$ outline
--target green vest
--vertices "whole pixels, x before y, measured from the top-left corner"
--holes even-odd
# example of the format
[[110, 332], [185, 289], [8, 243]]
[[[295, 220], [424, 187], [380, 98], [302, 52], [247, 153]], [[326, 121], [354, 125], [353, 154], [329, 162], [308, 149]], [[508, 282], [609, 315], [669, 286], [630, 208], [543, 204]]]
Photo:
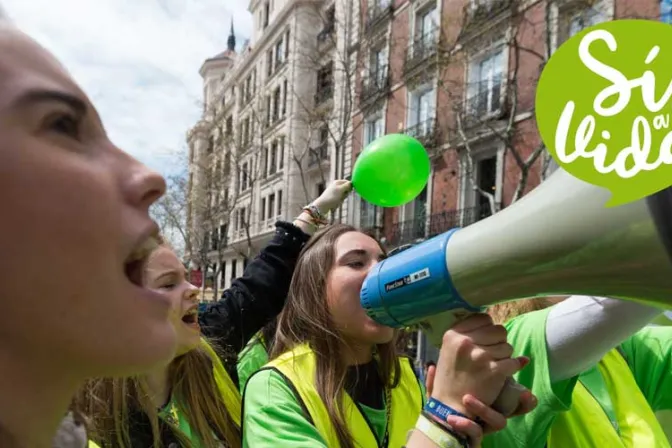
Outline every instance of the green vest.
[[631, 370], [623, 356], [617, 349], [612, 349], [597, 365], [611, 402], [611, 407], [618, 429], [612, 424], [604, 409], [590, 391], [581, 382], [577, 383], [572, 396], [572, 405], [570, 410], [560, 413], [554, 422], [548, 437], [548, 448], [578, 447], [585, 448], [670, 448], [667, 438], [651, 408], [636, 382]]
[[[300, 396], [316, 428], [329, 447], [339, 447], [338, 440], [326, 408], [315, 387], [316, 362], [314, 352], [306, 345], [301, 345], [268, 363], [265, 367], [275, 369], [284, 375]], [[389, 448], [395, 448], [405, 446], [408, 431], [414, 427], [423, 406], [423, 393], [409, 361], [405, 357], [401, 362], [401, 371], [400, 382], [391, 392], [391, 411], [389, 425]], [[348, 395], [344, 393], [343, 410], [348, 428], [359, 448], [379, 448], [380, 444], [365, 417]]]

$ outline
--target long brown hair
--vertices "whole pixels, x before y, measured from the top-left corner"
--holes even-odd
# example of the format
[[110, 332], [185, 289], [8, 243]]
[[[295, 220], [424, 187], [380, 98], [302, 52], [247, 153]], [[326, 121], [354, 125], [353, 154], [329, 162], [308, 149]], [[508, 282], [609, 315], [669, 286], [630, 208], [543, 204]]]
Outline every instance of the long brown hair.
[[[290, 286], [287, 302], [278, 319], [278, 326], [271, 356], [274, 358], [302, 343], [307, 343], [316, 354], [316, 388], [327, 409], [342, 448], [354, 448], [353, 440], [346, 425], [343, 410], [344, 386], [347, 372], [347, 368], [340, 355], [349, 348], [332, 320], [327, 305], [327, 278], [334, 264], [335, 254], [334, 246], [338, 238], [346, 233], [358, 231], [354, 227], [342, 224], [336, 224], [321, 230], [312, 237], [300, 254]], [[394, 341], [377, 346], [378, 371], [383, 384], [393, 389], [399, 384], [400, 366]]]
[[[221, 443], [227, 446], [236, 447], [241, 445], [241, 431], [231, 417], [216, 383], [213, 373], [213, 362], [207, 350], [199, 347], [174, 360], [169, 367], [169, 383], [172, 387], [172, 397], [181, 415], [185, 416], [192, 431], [192, 436], [203, 446], [214, 447]], [[146, 378], [140, 376], [128, 378], [104, 378], [91, 380], [75, 398], [74, 407], [86, 415], [88, 421], [87, 430], [91, 440], [101, 443], [103, 447], [125, 448], [132, 446], [132, 435], [129, 430], [132, 426], [130, 419], [134, 412], [144, 412], [150, 423], [153, 436], [152, 447], [162, 447], [159, 414], [151, 400]], [[183, 447], [192, 447], [191, 443], [172, 422], [163, 419], [162, 424], [168, 425]]]
[[[150, 423], [154, 448], [162, 448], [161, 425], [167, 425], [183, 447], [190, 447], [194, 445], [173, 423], [159, 417], [159, 413], [150, 398], [150, 391], [145, 375], [126, 378], [102, 378], [90, 380], [74, 399], [72, 408], [84, 414], [87, 419], [87, 430], [92, 441], [102, 443], [102, 448], [131, 448], [133, 436], [130, 432], [133, 416], [140, 412], [145, 414]], [[231, 416], [215, 378], [213, 366], [220, 361], [215, 358], [217, 348], [203, 338], [198, 347], [174, 359], [168, 367], [168, 381], [171, 392], [171, 397], [181, 415], [185, 416], [191, 430], [191, 435], [201, 446], [216, 447], [221, 443], [232, 448], [242, 446], [240, 429]], [[161, 237], [157, 237], [159, 246], [172, 250], [171, 246]]]

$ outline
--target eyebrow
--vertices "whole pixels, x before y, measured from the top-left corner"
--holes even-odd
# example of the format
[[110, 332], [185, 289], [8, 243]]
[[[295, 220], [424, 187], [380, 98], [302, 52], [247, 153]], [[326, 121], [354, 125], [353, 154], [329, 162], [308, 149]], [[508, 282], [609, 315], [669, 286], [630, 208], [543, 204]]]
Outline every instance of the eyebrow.
[[166, 277], [178, 275], [178, 272], [173, 270], [169, 271], [164, 272], [158, 276], [156, 277], [155, 281], [158, 281]]
[[50, 90], [34, 89], [35, 90], [30, 90], [19, 97], [17, 101], [18, 104], [27, 104], [43, 102], [60, 102], [66, 104], [78, 113], [82, 115], [86, 114], [87, 110], [87, 106], [85, 102], [73, 95], [62, 92]]
[[[353, 254], [363, 256], [367, 255], [367, 251], [366, 251], [362, 249], [354, 249], [349, 251], [339, 258], [342, 259], [349, 256]], [[387, 257], [384, 253], [380, 253], [378, 256], [378, 261], [381, 261], [387, 258]]]

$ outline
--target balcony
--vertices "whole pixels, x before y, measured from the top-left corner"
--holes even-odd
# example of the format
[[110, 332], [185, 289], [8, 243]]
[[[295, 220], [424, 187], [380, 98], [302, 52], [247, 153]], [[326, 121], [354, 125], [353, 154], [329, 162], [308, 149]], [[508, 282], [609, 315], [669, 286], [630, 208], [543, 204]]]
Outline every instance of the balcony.
[[309, 149], [308, 160], [308, 168], [313, 168], [319, 166], [321, 163], [329, 160], [329, 155], [328, 144], [329, 143], [325, 142], [317, 147]]
[[489, 120], [500, 118], [505, 111], [503, 101], [502, 81], [500, 76], [498, 78], [477, 83], [472, 92], [467, 98], [464, 105], [464, 121], [466, 126], [474, 126]]
[[391, 0], [377, 0], [368, 6], [365, 28], [367, 33], [372, 33], [378, 30], [379, 27], [387, 22], [392, 17], [393, 11], [393, 6]]
[[471, 0], [468, 5], [467, 14], [467, 21], [466, 26], [473, 25], [487, 21], [492, 21], [510, 10], [512, 4], [512, 0]]
[[362, 82], [360, 94], [360, 106], [364, 107], [365, 106], [375, 102], [388, 93], [390, 88], [390, 78], [389, 71], [387, 66], [384, 66], [370, 72], [368, 77], [363, 80]]
[[438, 45], [438, 34], [437, 30], [433, 30], [417, 38], [413, 42], [407, 49], [404, 67], [404, 75], [408, 77], [416, 74], [428, 65], [435, 62], [435, 56], [437, 55]]
[[425, 148], [430, 154], [439, 148], [442, 142], [442, 137], [437, 125], [436, 124], [436, 118], [431, 118], [418, 123], [404, 130], [403, 133], [412, 137], [420, 141]]
[[428, 221], [424, 215], [408, 220], [396, 223], [390, 228], [389, 236], [386, 241], [386, 245], [391, 248], [395, 248], [407, 244], [412, 244], [433, 237], [456, 227], [465, 227], [488, 217], [492, 216], [489, 207], [478, 206], [474, 207], [442, 212], [430, 216]]

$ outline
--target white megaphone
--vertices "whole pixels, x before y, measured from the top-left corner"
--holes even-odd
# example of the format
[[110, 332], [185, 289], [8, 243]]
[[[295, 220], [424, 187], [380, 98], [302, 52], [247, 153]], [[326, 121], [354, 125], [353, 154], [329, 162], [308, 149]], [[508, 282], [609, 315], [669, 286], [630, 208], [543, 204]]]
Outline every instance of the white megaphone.
[[[604, 208], [611, 192], [582, 181], [559, 169], [554, 175], [516, 203], [488, 218], [465, 228], [451, 230], [398, 253], [379, 263], [370, 271], [361, 291], [361, 304], [371, 318], [382, 324], [397, 328], [419, 325], [432, 343], [438, 345], [444, 332], [471, 313], [483, 311], [484, 307], [507, 301], [538, 296], [561, 295], [586, 295], [628, 298], [663, 308], [672, 308], [672, 187], [645, 199], [613, 208]], [[519, 390], [507, 386], [493, 406], [508, 416], [518, 404]]]

